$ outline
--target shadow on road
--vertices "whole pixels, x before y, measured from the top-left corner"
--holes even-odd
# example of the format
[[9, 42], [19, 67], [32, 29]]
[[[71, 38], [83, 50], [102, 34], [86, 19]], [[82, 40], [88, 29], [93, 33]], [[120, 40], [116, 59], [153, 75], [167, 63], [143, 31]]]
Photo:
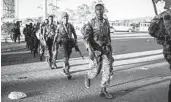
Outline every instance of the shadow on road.
[[[1, 56], [1, 60], [2, 58], [1, 62], [1, 66], [13, 65], [20, 64], [32, 63], [37, 62], [41, 62], [38, 55], [34, 58], [30, 51], [26, 50], [21, 50], [19, 51], [2, 53]], [[80, 50], [81, 50], [84, 56], [87, 56], [88, 54], [88, 52], [86, 51], [84, 46], [83, 43], [79, 43]], [[74, 48], [72, 51], [71, 58], [75, 58], [80, 57], [79, 53], [74, 51], [76, 50]], [[60, 50], [58, 56], [58, 60], [62, 59], [64, 55], [63, 54]], [[45, 62], [45, 57], [44, 60]]]
[[[94, 96], [90, 95], [89, 97], [83, 98], [73, 100], [69, 100], [66, 102], [118, 102], [114, 100], [118, 99], [116, 98], [122, 97], [137, 90], [148, 86], [155, 85], [165, 82], [170, 81], [168, 80], [161, 80], [163, 81], [154, 82], [149, 84], [143, 85], [138, 86], [140, 87], [134, 87], [122, 90], [115, 91], [111, 89], [116, 89], [114, 88], [108, 88], [109, 92], [115, 97], [113, 99], [109, 100], [103, 98], [98, 95], [92, 95]], [[168, 94], [168, 102], [171, 102], [171, 83], [170, 86]], [[130, 81], [126, 83], [132, 82], [136, 82], [138, 80], [142, 80], [147, 78], [141, 78], [143, 79], [138, 79], [131, 81]], [[110, 87], [115, 87], [113, 86], [117, 87], [123, 84], [127, 84], [125, 83], [121, 83], [116, 85], [114, 85]], [[124, 102], [128, 102], [126, 101], [121, 101]]]
[[171, 79], [170, 81], [168, 94], [168, 102], [171, 102]]

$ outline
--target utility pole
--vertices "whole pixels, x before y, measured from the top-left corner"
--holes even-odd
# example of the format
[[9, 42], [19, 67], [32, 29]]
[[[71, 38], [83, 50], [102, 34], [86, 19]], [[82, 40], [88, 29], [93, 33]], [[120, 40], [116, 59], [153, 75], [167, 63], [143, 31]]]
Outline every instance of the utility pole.
[[19, 16], [19, 0], [15, 0], [14, 3], [15, 1], [15, 18], [18, 19], [19, 18], [18, 14]]
[[43, 19], [44, 21], [47, 17], [47, 0], [43, 0]]
[[57, 17], [57, 8], [58, 10], [57, 4], [57, 0], [56, 1], [56, 19]]

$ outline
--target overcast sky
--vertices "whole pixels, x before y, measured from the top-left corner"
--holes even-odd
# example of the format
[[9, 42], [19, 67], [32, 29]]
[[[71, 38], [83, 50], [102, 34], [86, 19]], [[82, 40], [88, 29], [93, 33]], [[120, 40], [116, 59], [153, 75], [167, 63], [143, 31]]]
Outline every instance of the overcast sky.
[[[153, 6], [151, 0], [103, 0], [104, 3], [109, 12], [108, 11], [107, 15], [110, 20], [127, 19], [141, 17], [145, 17], [154, 16], [154, 11]], [[41, 10], [36, 8], [40, 5], [42, 5], [42, 1], [44, 0], [19, 0], [19, 18], [34, 17], [41, 16], [42, 14]], [[84, 3], [87, 4], [91, 4], [92, 2], [92, 0], [61, 0], [59, 1], [58, 2], [58, 6], [59, 6], [61, 10], [65, 10], [66, 8], [73, 9], [73, 10], [77, 8], [77, 6], [78, 6]], [[162, 7], [161, 6], [160, 4], [158, 8]]]

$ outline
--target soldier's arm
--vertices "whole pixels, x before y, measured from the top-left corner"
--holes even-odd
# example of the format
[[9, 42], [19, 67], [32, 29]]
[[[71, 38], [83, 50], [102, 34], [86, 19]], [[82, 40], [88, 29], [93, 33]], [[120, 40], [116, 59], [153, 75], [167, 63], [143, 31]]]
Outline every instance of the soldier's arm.
[[43, 29], [43, 38], [45, 41], [45, 39], [46, 27], [41, 28]]
[[56, 27], [55, 34], [53, 42], [55, 43], [57, 41], [58, 43], [57, 39], [59, 34], [59, 29], [60, 28]]
[[164, 21], [164, 25], [165, 25], [166, 32], [171, 39], [171, 15], [167, 14], [166, 13], [163, 17]]
[[93, 30], [89, 21], [88, 24], [85, 25], [84, 39], [85, 41], [90, 42], [93, 37]]
[[110, 41], [109, 41], [111, 44], [111, 40], [110, 31], [110, 25], [108, 21], [109, 20], [106, 20], [108, 28], [108, 36]]
[[75, 41], [77, 41], [77, 37], [74, 26], [72, 25], [71, 24], [72, 28], [72, 33], [74, 37]]

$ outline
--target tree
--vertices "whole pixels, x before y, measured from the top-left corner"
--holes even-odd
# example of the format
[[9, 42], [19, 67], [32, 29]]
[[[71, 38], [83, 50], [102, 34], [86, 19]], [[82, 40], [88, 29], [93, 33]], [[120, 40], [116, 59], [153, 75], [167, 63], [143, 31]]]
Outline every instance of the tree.
[[65, 9], [65, 10], [69, 15], [70, 20], [72, 20], [76, 19], [76, 12], [74, 12], [74, 10], [69, 9]]
[[[48, 0], [47, 7], [48, 10], [47, 15], [50, 15], [57, 16], [57, 10], [60, 9], [57, 5], [57, 1], [58, 1], [60, 0], [56, 0], [56, 3], [53, 2], [53, 0]], [[43, 5], [40, 5], [36, 8], [39, 9], [42, 14], [43, 12]]]
[[56, 13], [59, 8], [58, 6], [53, 4], [54, 3], [49, 3], [48, 6], [49, 10], [48, 14], [52, 15], [56, 15]]
[[8, 38], [13, 34], [12, 30], [14, 27], [14, 23], [8, 22], [6, 22], [2, 24], [1, 28], [2, 32], [1, 31], [2, 35], [2, 36], [5, 40], [5, 42], [7, 42], [7, 38]]
[[80, 7], [79, 5], [76, 11], [76, 15], [77, 14], [79, 19], [82, 21], [88, 20], [87, 19], [88, 15], [92, 14], [91, 13], [89, 6], [86, 4], [82, 4]]

